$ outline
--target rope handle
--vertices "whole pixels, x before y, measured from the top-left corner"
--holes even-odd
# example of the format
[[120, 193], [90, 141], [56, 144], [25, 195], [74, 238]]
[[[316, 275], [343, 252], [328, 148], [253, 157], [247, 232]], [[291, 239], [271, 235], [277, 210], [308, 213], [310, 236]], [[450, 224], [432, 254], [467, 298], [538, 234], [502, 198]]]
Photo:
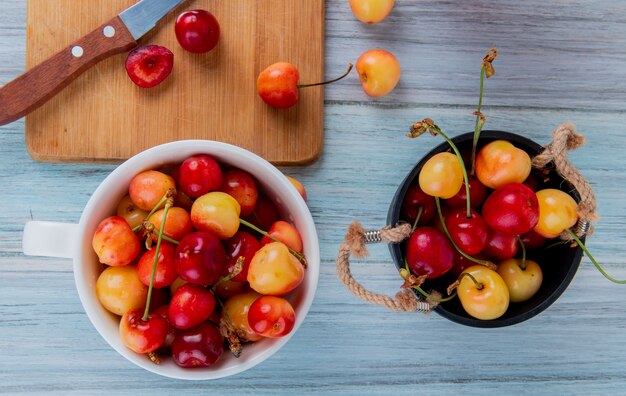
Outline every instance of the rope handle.
[[400, 243], [411, 235], [411, 225], [404, 223], [393, 228], [387, 227], [380, 230], [372, 230], [366, 231], [358, 221], [354, 221], [349, 227], [343, 243], [340, 245], [336, 263], [338, 276], [345, 286], [350, 292], [364, 301], [384, 307], [392, 311], [401, 312], [417, 312], [429, 313], [437, 304], [419, 300], [410, 289], [402, 289], [393, 297], [373, 292], [362, 286], [353, 276], [350, 269], [350, 257], [364, 258], [369, 255], [365, 244], [385, 242], [390, 243]]
[[[576, 132], [575, 125], [568, 123], [559, 125], [553, 132], [552, 135], [553, 140], [550, 144], [546, 145], [544, 151], [535, 157], [532, 161], [533, 168], [543, 169], [551, 162], [553, 162], [558, 173], [575, 187], [580, 196], [580, 201], [577, 209], [579, 220], [575, 232], [578, 237], [582, 237], [586, 233], [590, 236], [593, 232], [593, 227], [592, 222], [599, 220], [596, 210], [596, 197], [589, 183], [584, 177], [572, 164], [568, 158], [568, 151], [577, 149], [585, 144], [585, 140], [584, 136]], [[565, 231], [559, 236], [564, 240], [573, 240], [570, 234]]]

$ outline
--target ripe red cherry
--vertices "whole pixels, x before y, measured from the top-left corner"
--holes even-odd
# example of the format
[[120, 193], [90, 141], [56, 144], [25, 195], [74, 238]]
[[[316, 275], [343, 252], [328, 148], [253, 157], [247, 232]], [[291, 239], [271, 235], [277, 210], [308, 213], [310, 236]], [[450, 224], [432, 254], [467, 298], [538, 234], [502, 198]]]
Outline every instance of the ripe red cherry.
[[175, 261], [176, 269], [180, 277], [184, 280], [191, 283], [201, 285], [208, 285], [217, 281], [223, 273], [226, 267], [226, 253], [223, 246], [217, 237], [208, 232], [195, 232], [189, 234], [181, 240], [176, 250], [176, 257]]
[[547, 239], [533, 230], [532, 230], [520, 236], [524, 245], [527, 250], [534, 250], [540, 248], [546, 243]]
[[248, 216], [254, 212], [258, 198], [258, 192], [253, 177], [247, 172], [237, 169], [233, 169], [224, 173], [221, 191], [231, 195], [239, 204], [241, 208], [240, 216]]
[[457, 246], [464, 252], [470, 255], [474, 255], [482, 251], [487, 241], [488, 234], [486, 225], [484, 219], [472, 208], [470, 218], [467, 217], [467, 212], [465, 208], [458, 208], [450, 211], [445, 218], [445, 223], [450, 235]]
[[[452, 269], [450, 270], [450, 274], [457, 278], [458, 278], [463, 271], [468, 268], [476, 265], [476, 262], [468, 259], [463, 255], [457, 252], [456, 251]], [[483, 253], [479, 253], [472, 256], [475, 258], [481, 260], [489, 260], [488, 256]]]
[[269, 296], [262, 296], [255, 300], [250, 307], [248, 313], [248, 322], [252, 330], [256, 333], [263, 336], [273, 338], [280, 338], [290, 333], [294, 326], [296, 317], [294, 309], [288, 301], [281, 297]]
[[172, 52], [167, 48], [155, 45], [150, 45], [137, 48], [129, 53], [125, 63], [125, 67], [129, 77], [138, 86], [144, 88], [151, 88], [163, 82], [170, 74], [173, 68], [174, 56]]
[[517, 254], [519, 246], [517, 239], [514, 235], [500, 232], [494, 230], [488, 229], [488, 235], [487, 242], [483, 250], [483, 253], [493, 258], [502, 260], [512, 258]]
[[203, 367], [208, 367], [215, 363], [220, 358], [224, 351], [223, 340], [219, 330], [214, 326], [208, 323], [204, 323], [196, 327], [180, 333], [176, 335], [172, 345], [172, 355], [176, 364], [184, 368]]
[[420, 207], [422, 208], [422, 212], [418, 224], [426, 224], [432, 220], [436, 212], [435, 198], [422, 191], [418, 184], [412, 184], [408, 189], [404, 198], [401, 209], [401, 216], [403, 220], [407, 221], [412, 225], [415, 221], [419, 212]]
[[159, 315], [152, 313], [148, 315], [148, 320], [142, 321], [143, 310], [132, 310], [125, 313], [120, 322], [119, 329], [121, 338], [125, 346], [137, 353], [146, 353], [153, 352], [159, 348], [164, 344], [169, 328], [168, 322]]
[[242, 218], [247, 221], [254, 225], [263, 230], [268, 230], [278, 219], [278, 210], [274, 203], [268, 198], [264, 195], [260, 194], [258, 198], [256, 206], [254, 212], [250, 215]]
[[290, 108], [296, 104], [299, 98], [299, 89], [303, 88], [332, 83], [341, 79], [348, 75], [352, 68], [352, 64], [344, 75], [337, 79], [325, 82], [310, 84], [299, 84], [299, 72], [293, 64], [285, 62], [278, 62], [269, 66], [261, 72], [257, 80], [257, 90], [259, 95], [264, 102], [273, 107], [284, 109]]
[[175, 24], [175, 31], [176, 37], [180, 45], [186, 50], [193, 53], [204, 53], [210, 51], [217, 45], [220, 35], [220, 27], [218, 22], [214, 15], [207, 11], [203, 10], [191, 10], [181, 13], [178, 17]]
[[[169, 304], [165, 305], [162, 305], [154, 311], [154, 314], [160, 316], [167, 322], [168, 326], [168, 331], [164, 342], [162, 347], [170, 350], [174, 339], [178, 331], [175, 327], [171, 326], [169, 320]], [[169, 295], [168, 298], [169, 301]]]
[[168, 308], [168, 316], [170, 324], [179, 329], [188, 329], [197, 325], [207, 320], [211, 315], [215, 309], [216, 301], [212, 293], [208, 290], [200, 286], [191, 284], [185, 284], [177, 289], [173, 295]]
[[[175, 262], [176, 251], [173, 245], [163, 242], [160, 247], [158, 260], [154, 280], [153, 287], [159, 289], [171, 285], [178, 276], [176, 269]], [[153, 248], [142, 255], [137, 266], [137, 273], [140, 280], [144, 285], [149, 286], [152, 275], [152, 271], [154, 263], [154, 258], [156, 249], [153, 245]]]
[[489, 228], [505, 233], [515, 235], [521, 235], [533, 229], [538, 222], [539, 218], [539, 205], [538, 200], [535, 194], [530, 188], [523, 184], [519, 183], [512, 183], [503, 186], [494, 191], [487, 199], [484, 204], [482, 210], [483, 217]]
[[454, 257], [454, 248], [443, 233], [431, 227], [419, 227], [411, 235], [407, 243], [406, 252], [406, 257], [408, 265], [412, 273], [418, 276], [426, 275], [429, 278], [436, 278], [446, 273], [452, 268]]
[[210, 155], [201, 154], [186, 159], [181, 165], [178, 172], [179, 184], [185, 194], [192, 198], [197, 198], [211, 191], [219, 190], [223, 182], [223, 176], [222, 171], [218, 163]]
[[[486, 198], [488, 190], [475, 176], [469, 177], [470, 201], [471, 208], [476, 208], [480, 206]], [[465, 184], [463, 181], [463, 185], [457, 194], [450, 198], [446, 200], [449, 206], [453, 208], [466, 208], [466, 193]]]
[[227, 264], [225, 274], [231, 274], [239, 258], [240, 257], [244, 257], [243, 267], [240, 273], [235, 276], [231, 280], [235, 282], [246, 282], [250, 263], [255, 254], [261, 247], [259, 241], [250, 234], [244, 231], [239, 231], [232, 237], [222, 242], [225, 247], [227, 258]]

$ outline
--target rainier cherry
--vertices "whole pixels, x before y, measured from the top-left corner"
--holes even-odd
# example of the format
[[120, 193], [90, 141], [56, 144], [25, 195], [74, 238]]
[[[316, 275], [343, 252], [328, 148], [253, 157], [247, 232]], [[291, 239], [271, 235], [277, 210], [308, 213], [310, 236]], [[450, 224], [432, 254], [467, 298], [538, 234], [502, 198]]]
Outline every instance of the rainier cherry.
[[125, 313], [120, 322], [119, 329], [121, 338], [125, 346], [137, 353], [145, 353], [154, 352], [164, 344], [169, 331], [169, 324], [162, 316], [153, 313], [149, 314], [147, 320], [142, 320], [143, 310], [132, 310]]
[[[175, 189], [175, 180], [170, 176], [158, 171], [150, 170], [137, 174], [131, 181], [129, 187], [129, 194], [132, 201], [138, 208], [148, 211], [152, 210], [162, 199], [170, 189]], [[163, 200], [163, 205], [166, 203]]]
[[137, 274], [136, 267], [132, 265], [118, 267], [107, 267], [100, 275], [96, 283], [96, 294], [101, 304], [109, 311], [120, 316], [131, 310], [139, 309], [145, 306], [148, 289], [140, 280]]
[[127, 195], [118, 203], [117, 210], [117, 215], [125, 219], [131, 228], [131, 229], [141, 225], [144, 221], [148, 214], [148, 211], [143, 210], [139, 208], [132, 202], [131, 198]]
[[[193, 227], [189, 213], [184, 209], [176, 207], [169, 208], [169, 211], [162, 234], [174, 240], [178, 241], [193, 230]], [[155, 242], [158, 236], [156, 231], [161, 227], [164, 211], [165, 210], [158, 210], [149, 218], [149, 222], [155, 226], [155, 231], [152, 235]]]
[[298, 102], [299, 96], [299, 89], [302, 88], [328, 84], [333, 83], [342, 79], [349, 74], [353, 66], [350, 65], [348, 71], [342, 76], [333, 80], [319, 83], [307, 84], [299, 84], [299, 73], [297, 69], [293, 64], [285, 62], [279, 62], [271, 65], [261, 72], [257, 80], [257, 86], [258, 94], [264, 102], [273, 107], [284, 109], [290, 108]]
[[288, 176], [286, 176], [288, 180], [292, 183], [304, 200], [307, 201], [307, 193], [305, 188], [303, 184], [298, 180], [292, 177]]
[[262, 237], [261, 244], [264, 245], [274, 242], [277, 240], [284, 243], [288, 247], [297, 252], [302, 252], [303, 246], [302, 239], [299, 233], [295, 227], [289, 223], [284, 221], [278, 221], [269, 228], [268, 234], [275, 239], [273, 239], [267, 236]]
[[92, 246], [98, 257], [100, 262], [112, 266], [125, 266], [135, 260], [140, 250], [140, 245], [139, 240], [128, 224], [122, 217], [116, 216], [112, 216], [102, 221], [98, 226], [92, 239]]
[[510, 299], [511, 302], [521, 302], [526, 301], [536, 294], [542, 283], [543, 277], [542, 270], [536, 262], [531, 260], [526, 260], [523, 262], [519, 259], [508, 259], [499, 263], [497, 271], [504, 281], [509, 289]]
[[248, 341], [256, 341], [262, 338], [262, 336], [256, 333], [251, 327], [249, 323], [248, 316], [250, 307], [261, 295], [253, 291], [250, 291], [245, 293], [239, 294], [229, 298], [224, 304], [222, 315], [222, 318], [229, 320], [234, 325], [236, 329], [243, 332], [244, 338]]
[[291, 332], [295, 323], [295, 312], [290, 303], [286, 300], [280, 297], [270, 296], [261, 296], [252, 303], [248, 312], [248, 321], [251, 328], [254, 332], [265, 337], [276, 338], [283, 337]]
[[561, 190], [551, 189], [545, 189], [537, 192], [536, 194], [539, 204], [539, 220], [533, 231], [546, 238], [555, 238], [560, 235], [563, 231], [575, 225], [578, 220], [577, 208], [577, 204], [571, 196]]
[[194, 203], [191, 210], [191, 221], [197, 230], [211, 232], [220, 239], [226, 239], [235, 235], [239, 228], [240, 222], [240, 214], [241, 208], [238, 202], [231, 196], [222, 192], [212, 192], [199, 197]]
[[289, 251], [285, 244], [278, 242], [273, 242], [262, 247], [254, 256], [249, 267], [247, 279], [252, 289], [261, 294], [281, 296], [290, 292], [300, 285], [304, 277], [304, 268], [301, 262], [293, 255]]
[[395, 56], [391, 53], [385, 50], [379, 49], [374, 49], [366, 52], [361, 55], [356, 62], [356, 66], [363, 89], [366, 94], [373, 97], [378, 97], [387, 95], [394, 89], [399, 81], [401, 72], [400, 64]]
[[505, 313], [509, 305], [510, 300], [508, 287], [500, 275], [496, 272], [482, 265], [476, 265], [465, 270], [461, 276], [460, 282], [456, 290], [460, 301], [463, 307], [468, 314], [478, 319], [485, 320], [492, 320], [500, 317]]
[[350, 6], [352, 11], [356, 18], [365, 23], [377, 23], [383, 21], [390, 13], [394, 5], [394, 0], [350, 0]]
[[525, 151], [518, 148], [509, 142], [504, 140], [498, 140], [488, 144], [479, 151], [476, 160], [476, 174], [479, 180], [486, 186], [493, 189], [496, 189], [510, 183], [523, 183], [528, 177], [531, 170], [531, 161], [529, 156]]
[[446, 199], [450, 198], [456, 195], [463, 185], [464, 176], [462, 166], [458, 158], [452, 153], [443, 152], [435, 155], [428, 160], [423, 166], [419, 174], [419, 185], [422, 190], [429, 195]]

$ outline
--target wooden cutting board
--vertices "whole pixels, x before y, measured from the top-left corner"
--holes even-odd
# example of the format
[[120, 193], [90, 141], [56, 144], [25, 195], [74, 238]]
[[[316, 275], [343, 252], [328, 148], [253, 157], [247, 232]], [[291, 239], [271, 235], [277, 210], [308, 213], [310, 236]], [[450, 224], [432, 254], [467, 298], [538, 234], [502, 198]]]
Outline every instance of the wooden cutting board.
[[[125, 53], [102, 62], [89, 70], [42, 107], [26, 118], [26, 146], [33, 159], [43, 161], [66, 162], [119, 162], [143, 150], [162, 143], [184, 139], [208, 139], [231, 143], [250, 150], [278, 165], [294, 165], [310, 163], [320, 156], [323, 143], [323, 87], [302, 89], [299, 104], [286, 111], [271, 108], [261, 101], [256, 92], [256, 77], [266, 66], [278, 61], [289, 61], [299, 69], [302, 82], [322, 81], [324, 74], [324, 0], [198, 0], [188, 2], [160, 23], [156, 29], [140, 41], [140, 45], [157, 44], [165, 46], [174, 52], [175, 60], [174, 70], [165, 82], [153, 89], [140, 89], [129, 80], [124, 67]], [[27, 68], [32, 67], [133, 4], [135, 0], [27, 0]], [[174, 20], [181, 10], [198, 8], [209, 10], [217, 17], [221, 27], [221, 35], [218, 47], [208, 54], [191, 54], [182, 49], [175, 39]]]

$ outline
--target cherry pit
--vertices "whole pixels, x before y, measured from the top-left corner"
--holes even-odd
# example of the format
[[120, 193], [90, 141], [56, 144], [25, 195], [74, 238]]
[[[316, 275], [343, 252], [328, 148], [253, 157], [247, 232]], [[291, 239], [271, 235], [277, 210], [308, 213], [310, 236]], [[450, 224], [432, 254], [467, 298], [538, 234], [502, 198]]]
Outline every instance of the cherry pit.
[[[268, 338], [282, 338], [293, 330], [297, 314], [292, 304], [291, 293], [299, 287], [306, 275], [306, 260], [301, 236], [296, 227], [279, 216], [281, 212], [272, 199], [264, 193], [255, 177], [249, 173], [219, 162], [209, 155], [199, 153], [176, 165], [143, 171], [133, 177], [128, 187], [128, 194], [119, 200], [115, 214], [102, 220], [91, 239], [94, 252], [105, 266], [96, 283], [96, 294], [103, 307], [120, 318], [119, 325], [120, 337], [126, 347], [139, 354], [146, 354], [155, 364], [168, 354], [177, 365], [186, 368], [208, 367], [219, 361], [227, 346], [237, 358], [241, 355], [245, 344]], [[306, 198], [306, 191], [299, 181], [289, 178]]]

